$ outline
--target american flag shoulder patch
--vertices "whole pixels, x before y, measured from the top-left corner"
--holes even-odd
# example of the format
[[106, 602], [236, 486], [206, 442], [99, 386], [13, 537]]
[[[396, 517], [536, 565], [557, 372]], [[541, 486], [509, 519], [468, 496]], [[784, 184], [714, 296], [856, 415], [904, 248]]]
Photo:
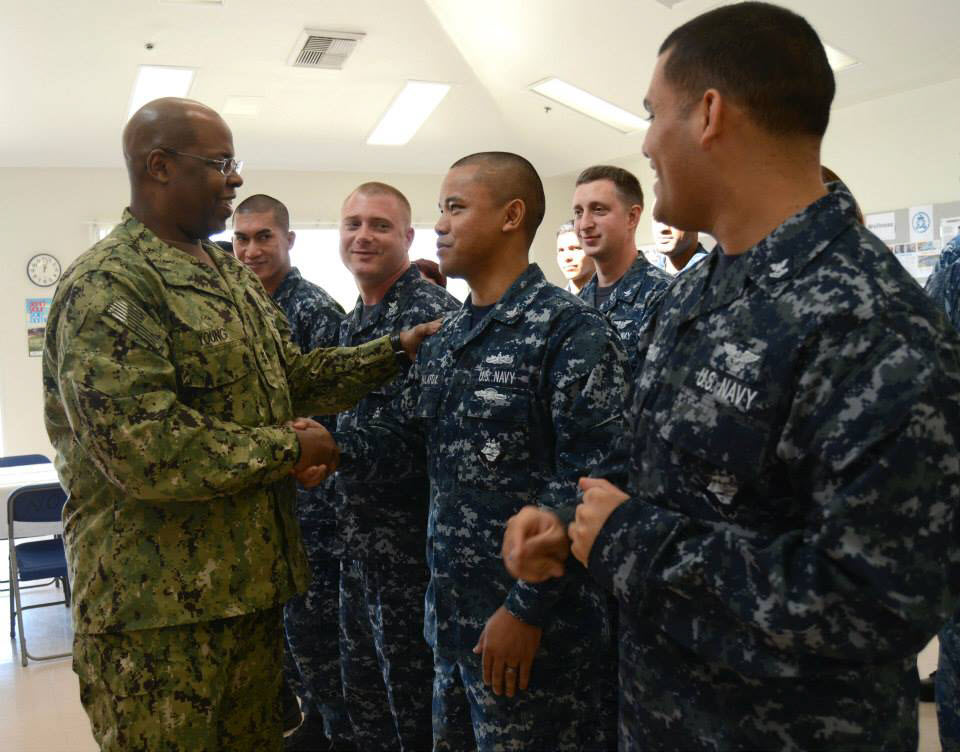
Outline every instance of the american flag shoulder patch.
[[146, 313], [136, 304], [121, 296], [113, 300], [106, 309], [106, 314], [127, 328], [155, 349], [160, 349], [161, 345], [160, 337], [152, 331], [147, 323], [148, 318]]

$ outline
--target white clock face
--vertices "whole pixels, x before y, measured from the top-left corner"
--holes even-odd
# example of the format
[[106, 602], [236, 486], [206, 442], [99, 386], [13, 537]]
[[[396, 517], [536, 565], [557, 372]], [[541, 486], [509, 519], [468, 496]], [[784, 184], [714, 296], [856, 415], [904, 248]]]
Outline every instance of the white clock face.
[[28, 278], [35, 284], [42, 287], [52, 286], [58, 281], [61, 275], [61, 266], [58, 260], [52, 255], [45, 253], [41, 253], [32, 257], [29, 261], [27, 267]]

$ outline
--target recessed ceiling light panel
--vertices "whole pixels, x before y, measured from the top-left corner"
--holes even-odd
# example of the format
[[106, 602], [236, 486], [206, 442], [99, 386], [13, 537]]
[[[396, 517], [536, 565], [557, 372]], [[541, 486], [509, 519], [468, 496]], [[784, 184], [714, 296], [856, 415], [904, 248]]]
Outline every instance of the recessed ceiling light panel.
[[186, 97], [190, 90], [195, 74], [195, 69], [169, 66], [150, 66], [144, 65], [139, 67], [138, 73], [129, 104], [127, 119], [145, 104], [155, 99], [163, 97]]
[[551, 77], [530, 85], [530, 89], [538, 94], [603, 123], [623, 133], [632, 133], [646, 128], [648, 124], [643, 118], [560, 79]]
[[824, 48], [831, 68], [836, 72], [839, 72], [858, 65], [860, 61], [848, 54], [828, 44], [823, 43]]
[[411, 139], [448, 93], [451, 85], [444, 83], [408, 80], [402, 90], [395, 98], [367, 140], [368, 145], [404, 145]]

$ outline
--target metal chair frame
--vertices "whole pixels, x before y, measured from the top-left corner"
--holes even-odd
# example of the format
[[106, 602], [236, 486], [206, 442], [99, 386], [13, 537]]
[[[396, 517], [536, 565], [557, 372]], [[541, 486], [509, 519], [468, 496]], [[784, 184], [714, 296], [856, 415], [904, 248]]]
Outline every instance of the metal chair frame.
[[67, 578], [63, 577], [64, 599], [25, 606], [21, 605], [19, 577], [19, 568], [17, 563], [16, 546], [14, 542], [14, 510], [17, 499], [21, 496], [34, 492], [60, 492], [63, 496], [63, 501], [60, 505], [60, 512], [66, 501], [66, 496], [58, 482], [25, 486], [17, 489], [10, 494], [7, 505], [7, 517], [9, 533], [9, 572], [12, 595], [10, 599], [10, 611], [11, 639], [15, 636], [14, 616], [16, 616], [16, 627], [18, 631], [22, 667], [27, 667], [29, 658], [37, 662], [70, 656], [71, 652], [38, 656], [30, 654], [27, 647], [23, 623], [23, 611], [36, 608], [58, 605], [69, 607], [71, 596], [70, 586]]

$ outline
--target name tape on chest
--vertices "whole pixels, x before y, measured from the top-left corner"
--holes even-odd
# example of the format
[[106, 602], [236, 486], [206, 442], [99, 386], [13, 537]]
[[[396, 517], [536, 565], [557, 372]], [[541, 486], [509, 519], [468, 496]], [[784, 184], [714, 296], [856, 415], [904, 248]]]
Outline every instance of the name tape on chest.
[[698, 370], [695, 377], [696, 386], [705, 392], [712, 394], [717, 401], [735, 408], [742, 412], [746, 412], [750, 410], [759, 394], [758, 390], [752, 389], [730, 376], [704, 366]]

